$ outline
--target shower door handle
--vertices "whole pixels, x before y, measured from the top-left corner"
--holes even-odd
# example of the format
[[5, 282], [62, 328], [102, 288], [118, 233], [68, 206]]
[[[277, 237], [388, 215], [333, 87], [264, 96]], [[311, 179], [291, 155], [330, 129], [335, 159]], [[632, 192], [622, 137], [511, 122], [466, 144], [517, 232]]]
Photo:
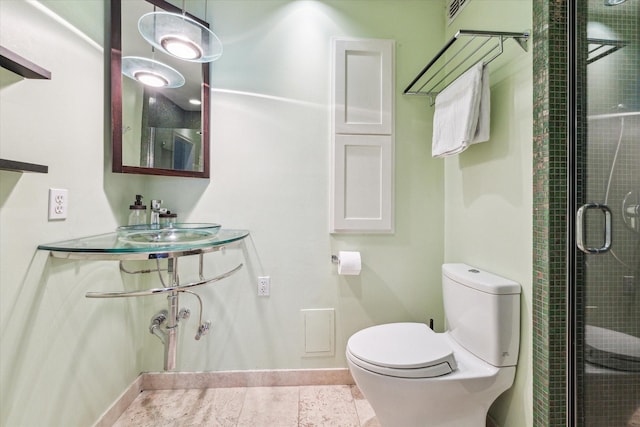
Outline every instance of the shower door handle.
[[[580, 207], [577, 212], [576, 219], [576, 243], [579, 249], [584, 252], [590, 254], [598, 254], [606, 252], [611, 248], [612, 239], [611, 212], [607, 205], [596, 203], [587, 203]], [[594, 248], [586, 246], [586, 229], [585, 224], [586, 212], [591, 209], [599, 209], [604, 215], [604, 241], [602, 246]]]

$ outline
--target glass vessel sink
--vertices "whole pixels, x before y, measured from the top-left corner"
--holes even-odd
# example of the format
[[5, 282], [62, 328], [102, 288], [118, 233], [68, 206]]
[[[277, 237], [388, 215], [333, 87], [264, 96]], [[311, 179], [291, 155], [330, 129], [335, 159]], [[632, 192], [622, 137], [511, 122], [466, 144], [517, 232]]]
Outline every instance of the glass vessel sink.
[[249, 235], [249, 230], [222, 229], [218, 224], [210, 224], [182, 223], [171, 226], [151, 228], [147, 225], [121, 227], [115, 232], [78, 238], [64, 241], [39, 245], [38, 249], [51, 251], [51, 256], [58, 258], [71, 259], [122, 260], [139, 260], [169, 258], [175, 258], [183, 256], [218, 251], [230, 245], [240, 242]]
[[138, 245], [160, 245], [164, 246], [174, 244], [195, 244], [209, 241], [215, 238], [221, 226], [219, 224], [207, 223], [174, 223], [167, 226], [146, 224], [140, 225], [124, 226], [118, 227], [117, 232], [119, 240], [123, 242]]

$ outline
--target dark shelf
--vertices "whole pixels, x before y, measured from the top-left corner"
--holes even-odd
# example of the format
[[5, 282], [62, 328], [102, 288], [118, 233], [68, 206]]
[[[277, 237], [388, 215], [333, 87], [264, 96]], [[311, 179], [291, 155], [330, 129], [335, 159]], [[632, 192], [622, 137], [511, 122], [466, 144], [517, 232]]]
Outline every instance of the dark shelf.
[[4, 170], [20, 172], [29, 172], [44, 173], [48, 173], [48, 166], [30, 163], [15, 161], [4, 159], [0, 159], [0, 170]]
[[26, 78], [33, 79], [51, 79], [51, 72], [35, 64], [4, 47], [0, 46], [0, 66], [1, 66], [9, 70]]

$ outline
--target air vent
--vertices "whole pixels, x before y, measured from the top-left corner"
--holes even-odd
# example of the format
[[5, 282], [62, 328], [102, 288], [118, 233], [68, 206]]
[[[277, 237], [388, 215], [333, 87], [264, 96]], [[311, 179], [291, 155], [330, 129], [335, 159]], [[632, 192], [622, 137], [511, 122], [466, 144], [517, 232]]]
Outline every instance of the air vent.
[[455, 18], [461, 11], [471, 0], [450, 0], [448, 6], [447, 10], [448, 16], [448, 24], [451, 24]]

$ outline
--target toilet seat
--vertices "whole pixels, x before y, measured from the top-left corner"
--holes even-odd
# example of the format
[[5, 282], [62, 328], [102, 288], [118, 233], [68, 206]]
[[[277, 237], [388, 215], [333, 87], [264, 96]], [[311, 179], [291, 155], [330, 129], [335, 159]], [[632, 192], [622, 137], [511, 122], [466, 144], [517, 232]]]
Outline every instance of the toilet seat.
[[437, 334], [423, 323], [390, 323], [371, 327], [362, 330], [351, 336], [347, 344], [347, 355], [353, 363], [367, 370], [384, 375], [405, 378], [429, 378], [449, 374], [457, 368], [457, 364], [453, 354], [453, 350], [441, 334]]

